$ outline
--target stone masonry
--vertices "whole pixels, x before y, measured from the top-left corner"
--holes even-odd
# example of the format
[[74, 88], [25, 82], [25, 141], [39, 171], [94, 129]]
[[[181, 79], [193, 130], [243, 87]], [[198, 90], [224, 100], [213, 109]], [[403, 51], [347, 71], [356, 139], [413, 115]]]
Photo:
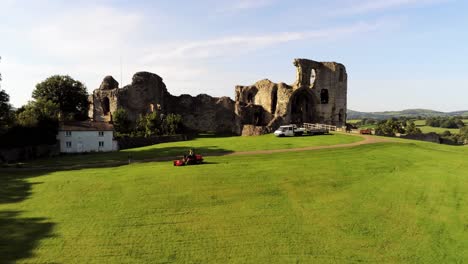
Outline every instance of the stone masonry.
[[182, 115], [185, 126], [193, 131], [202, 132], [230, 133], [240, 135], [254, 135], [268, 133], [283, 124], [322, 123], [334, 125], [341, 127], [345, 125], [347, 104], [347, 74], [344, 65], [333, 62], [318, 62], [306, 59], [295, 59], [294, 64], [298, 70], [295, 84], [273, 83], [267, 79], [259, 81], [251, 86], [236, 86], [235, 91], [235, 101], [227, 97], [218, 98], [203, 94], [194, 97], [189, 95], [172, 96], [167, 90], [162, 78], [155, 74], [147, 72], [136, 73], [133, 77], [132, 84], [119, 88], [118, 82], [110, 76], [105, 77], [100, 87], [93, 92], [89, 99], [91, 104], [89, 116], [96, 121], [112, 121], [112, 113], [119, 108], [126, 109], [131, 120], [136, 121], [139, 115], [149, 113], [153, 111], [159, 111], [164, 114], [173, 113]]

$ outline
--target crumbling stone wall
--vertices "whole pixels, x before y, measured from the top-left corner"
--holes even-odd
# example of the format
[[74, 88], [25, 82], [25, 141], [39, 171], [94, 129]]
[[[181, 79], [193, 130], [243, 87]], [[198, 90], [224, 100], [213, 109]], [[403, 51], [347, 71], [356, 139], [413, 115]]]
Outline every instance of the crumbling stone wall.
[[[157, 111], [163, 114], [173, 113], [182, 115], [184, 125], [190, 130], [204, 132], [210, 132], [240, 134], [239, 122], [235, 113], [235, 103], [230, 98], [226, 97], [217, 98], [204, 94], [193, 97], [189, 95], [174, 96], [169, 93], [161, 77], [155, 74], [147, 72], [139, 72], [134, 75], [132, 79], [132, 84], [126, 86], [122, 88], [118, 88], [118, 84], [113, 78], [109, 76], [104, 79], [99, 89], [95, 90], [89, 99], [91, 104], [89, 116], [96, 121], [112, 121], [112, 113], [119, 108], [124, 108], [128, 113], [129, 118], [134, 122], [142, 115]], [[108, 99], [109, 107], [105, 104]]]
[[[274, 83], [266, 79], [258, 82], [250, 86], [236, 86], [236, 114], [241, 117], [241, 125], [265, 126], [264, 131], [271, 131], [283, 124], [301, 124], [306, 122], [313, 123], [322, 123], [334, 125], [341, 127], [345, 125], [346, 121], [347, 97], [347, 76], [345, 67], [341, 64], [333, 62], [320, 62], [304, 59], [295, 59], [294, 64], [297, 68], [296, 82], [292, 86], [282, 83]], [[253, 129], [249, 128], [245, 132], [243, 128], [242, 134], [246, 134]]]
[[238, 117], [235, 113], [235, 103], [228, 97], [212, 97], [203, 93], [194, 97], [186, 94], [179, 96], [171, 96], [168, 98], [166, 110], [169, 113], [173, 113], [180, 114], [183, 119], [184, 126], [194, 131], [224, 133], [239, 134], [240, 132]]
[[173, 113], [182, 115], [184, 124], [188, 128], [195, 131], [205, 132], [232, 133], [240, 135], [267, 133], [284, 124], [322, 123], [343, 127], [346, 122], [347, 96], [347, 75], [344, 65], [334, 62], [319, 62], [306, 59], [295, 59], [293, 63], [297, 69], [296, 83], [290, 85], [283, 83], [274, 83], [267, 79], [261, 80], [250, 86], [235, 86], [235, 102], [227, 97], [218, 98], [203, 94], [194, 97], [189, 95], [174, 96], [169, 93], [161, 77], [155, 74], [147, 72], [136, 73], [133, 77], [132, 84], [119, 88], [117, 83], [111, 76], [107, 76], [99, 88], [90, 97], [91, 107], [89, 116], [97, 121], [112, 121], [112, 113], [119, 108], [125, 108], [128, 112], [131, 119], [135, 121], [139, 115], [149, 113], [153, 111], [159, 111], [164, 114]]

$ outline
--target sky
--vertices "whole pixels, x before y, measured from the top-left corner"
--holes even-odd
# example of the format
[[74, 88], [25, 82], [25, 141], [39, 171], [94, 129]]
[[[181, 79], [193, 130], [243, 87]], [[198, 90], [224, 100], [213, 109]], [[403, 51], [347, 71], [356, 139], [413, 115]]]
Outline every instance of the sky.
[[422, 108], [443, 111], [468, 110], [468, 1], [460, 0], [303, 0], [290, 1], [276, 0], [203, 0], [191, 1], [95, 0], [91, 1], [25, 0], [0, 0], [0, 72], [3, 78], [1, 86], [10, 96], [11, 103], [16, 107], [27, 103], [36, 84], [55, 74], [69, 75], [85, 84], [89, 93], [98, 88], [105, 75], [112, 75], [122, 86], [130, 84], [133, 74], [139, 71], [154, 72], [162, 77], [170, 93], [195, 95], [204, 93], [215, 96], [234, 96], [234, 86], [249, 85], [266, 78], [276, 82], [294, 83], [295, 79], [295, 68], [292, 63], [294, 58], [306, 58], [319, 61], [335, 61], [345, 64], [348, 75], [348, 109], [363, 111], [401, 110], [411, 108]]

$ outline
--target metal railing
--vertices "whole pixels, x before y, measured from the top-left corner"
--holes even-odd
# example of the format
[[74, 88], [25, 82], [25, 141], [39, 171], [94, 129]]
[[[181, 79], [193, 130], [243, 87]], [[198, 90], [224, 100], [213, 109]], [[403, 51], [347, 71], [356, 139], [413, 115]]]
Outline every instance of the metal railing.
[[317, 124], [319, 123], [314, 124], [310, 123], [304, 123], [303, 126], [306, 130], [323, 129], [325, 129], [329, 131], [337, 131], [337, 127], [332, 125], [322, 124]]

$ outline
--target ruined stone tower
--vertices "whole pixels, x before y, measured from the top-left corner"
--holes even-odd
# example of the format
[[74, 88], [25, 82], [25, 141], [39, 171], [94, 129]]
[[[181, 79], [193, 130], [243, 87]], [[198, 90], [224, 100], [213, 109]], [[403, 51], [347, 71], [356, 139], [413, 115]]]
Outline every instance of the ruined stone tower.
[[236, 112], [240, 117], [243, 128], [243, 135], [257, 134], [275, 129], [280, 125], [285, 124], [320, 123], [334, 125], [341, 127], [345, 125], [347, 104], [347, 75], [344, 65], [333, 62], [318, 62], [306, 59], [295, 59], [294, 64], [297, 68], [297, 75], [296, 82], [290, 86], [284, 83], [274, 83], [266, 79], [249, 86], [236, 86]]
[[340, 127], [344, 126], [346, 121], [347, 97], [347, 74], [344, 65], [333, 62], [319, 62], [306, 59], [295, 59], [293, 63], [297, 68], [297, 77], [294, 84], [274, 83], [267, 79], [259, 81], [251, 86], [235, 86], [235, 101], [227, 97], [218, 98], [203, 94], [194, 97], [189, 95], [172, 96], [167, 90], [162, 78], [155, 74], [147, 72], [140, 72], [135, 74], [130, 85], [120, 88], [118, 83], [110, 76], [105, 77], [100, 87], [93, 92], [89, 99], [91, 104], [89, 116], [96, 121], [112, 121], [112, 113], [119, 108], [126, 109], [131, 120], [136, 121], [139, 115], [149, 113], [153, 111], [159, 111], [164, 114], [171, 113], [181, 114], [184, 124], [190, 130], [201, 132], [229, 133], [247, 135], [255, 135], [269, 132], [284, 124], [321, 123], [333, 125]]

